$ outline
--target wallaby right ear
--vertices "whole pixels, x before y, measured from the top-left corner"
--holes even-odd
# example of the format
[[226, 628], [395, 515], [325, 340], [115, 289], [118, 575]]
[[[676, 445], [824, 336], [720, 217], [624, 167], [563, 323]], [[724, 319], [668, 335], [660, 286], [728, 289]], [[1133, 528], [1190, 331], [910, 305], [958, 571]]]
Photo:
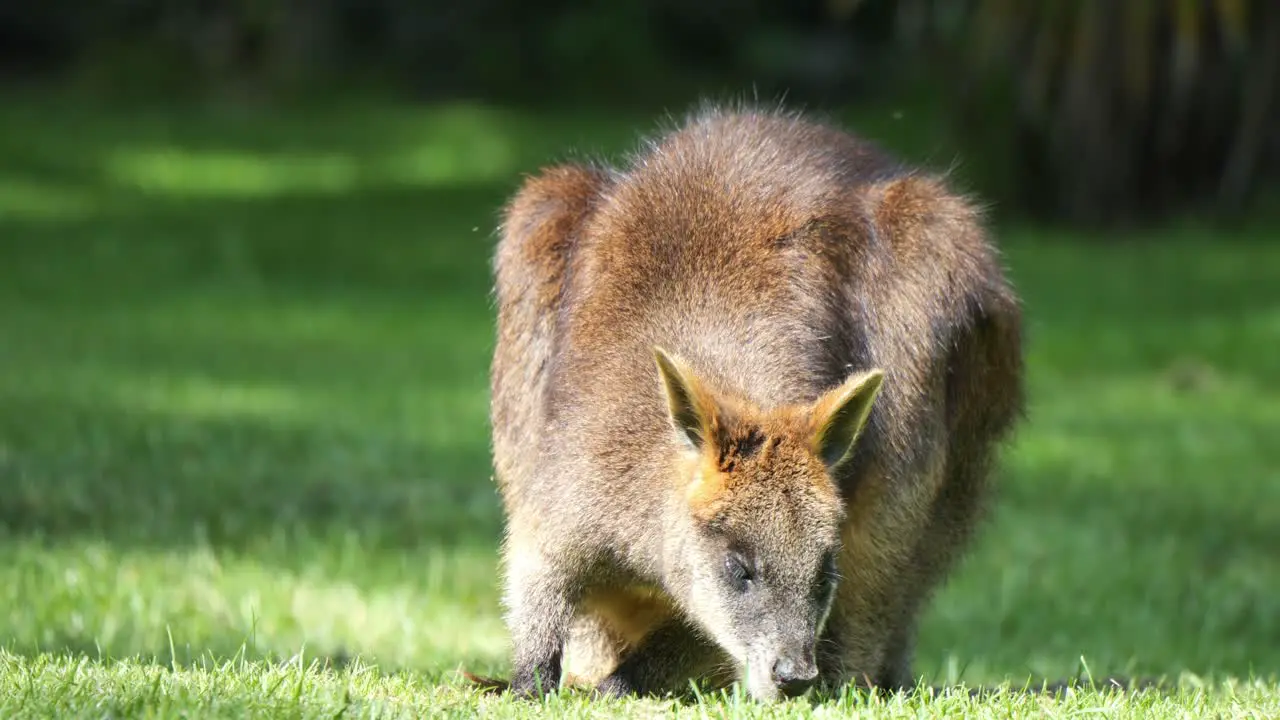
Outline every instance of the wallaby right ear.
[[667, 402], [669, 418], [682, 439], [694, 450], [702, 450], [709, 433], [712, 408], [711, 399], [699, 380], [686, 363], [656, 345], [653, 351]]
[[814, 434], [814, 449], [829, 469], [833, 469], [846, 460], [868, 421], [872, 407], [880, 391], [884, 378], [884, 372], [879, 368], [851, 375], [840, 385], [820, 397], [813, 408]]

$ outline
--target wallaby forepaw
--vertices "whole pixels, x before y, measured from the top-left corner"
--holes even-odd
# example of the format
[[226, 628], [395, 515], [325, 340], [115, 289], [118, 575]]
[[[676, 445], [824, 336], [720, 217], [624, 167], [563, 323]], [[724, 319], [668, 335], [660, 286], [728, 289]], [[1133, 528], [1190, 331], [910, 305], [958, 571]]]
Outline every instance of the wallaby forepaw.
[[598, 697], [608, 699], [624, 697], [630, 695], [635, 694], [635, 689], [632, 684], [616, 673], [610, 675], [599, 682], [593, 690], [593, 694]]
[[528, 671], [517, 671], [513, 674], [509, 686], [509, 693], [520, 698], [536, 700], [556, 692], [558, 688], [558, 677], [553, 673], [530, 670]]

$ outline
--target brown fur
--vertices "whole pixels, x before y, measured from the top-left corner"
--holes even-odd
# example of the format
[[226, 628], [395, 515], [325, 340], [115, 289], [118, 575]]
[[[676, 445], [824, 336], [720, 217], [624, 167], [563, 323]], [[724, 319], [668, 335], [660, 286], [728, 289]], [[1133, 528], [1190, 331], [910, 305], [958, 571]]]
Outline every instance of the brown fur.
[[[916, 622], [927, 598], [959, 557], [980, 516], [998, 444], [1012, 429], [1023, 405], [1021, 313], [975, 207], [938, 178], [906, 168], [856, 136], [794, 115], [751, 109], [705, 111], [651, 144], [622, 170], [564, 164], [527, 179], [506, 210], [495, 266], [498, 327], [491, 381], [495, 471], [507, 514], [505, 603], [514, 644], [513, 688], [524, 693], [561, 684], [563, 655], [589, 659], [569, 673], [612, 691], [677, 691], [692, 678], [715, 676], [733, 660], [714, 608], [693, 599], [702, 567], [690, 567], [690, 545], [706, 542], [704, 528], [754, 545], [780, 578], [813, 578], [819, 543], [838, 543], [839, 584], [818, 645], [817, 665], [823, 681], [893, 688], [912, 685], [911, 658]], [[868, 415], [837, 428], [852, 451], [832, 440], [828, 421], [873, 370], [885, 377]], [[680, 444], [677, 393], [686, 387], [694, 447]]]

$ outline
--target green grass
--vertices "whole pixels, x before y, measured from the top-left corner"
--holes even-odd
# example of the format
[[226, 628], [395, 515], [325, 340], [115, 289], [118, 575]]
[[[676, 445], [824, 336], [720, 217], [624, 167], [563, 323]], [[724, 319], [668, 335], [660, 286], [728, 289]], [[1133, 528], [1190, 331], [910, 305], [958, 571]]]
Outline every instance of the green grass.
[[[472, 695], [455, 671], [506, 672], [506, 641], [496, 593], [496, 548], [502, 522], [488, 464], [485, 380], [491, 341], [488, 264], [497, 207], [524, 171], [573, 147], [618, 150], [652, 118], [580, 114], [549, 116], [478, 106], [349, 109], [262, 115], [191, 109], [98, 110], [51, 100], [21, 100], [0, 106], [0, 717], [16, 717], [535, 715], [537, 706]], [[1271, 226], [1248, 227], [1227, 236], [1191, 226], [1115, 244], [1019, 228], [1001, 232], [1011, 272], [1028, 302], [1031, 415], [1003, 464], [1001, 502], [974, 554], [938, 599], [924, 626], [917, 668], [929, 683], [972, 685], [1089, 673], [1161, 675], [1185, 680], [1176, 694], [1083, 692], [1059, 701], [1010, 693], [979, 702], [959, 693], [939, 698], [861, 698], [764, 708], [729, 697], [683, 706], [644, 699], [596, 706], [569, 694], [545, 709], [571, 715], [934, 715], [999, 716], [1099, 712], [1126, 717], [1280, 716], [1280, 249]], [[886, 114], [866, 118], [867, 126], [892, 134]]]

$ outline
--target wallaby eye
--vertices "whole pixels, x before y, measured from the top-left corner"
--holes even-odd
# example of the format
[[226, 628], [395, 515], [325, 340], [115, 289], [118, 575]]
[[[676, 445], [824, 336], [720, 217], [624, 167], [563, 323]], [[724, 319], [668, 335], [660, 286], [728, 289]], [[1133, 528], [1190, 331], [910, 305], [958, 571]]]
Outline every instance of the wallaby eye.
[[753, 576], [745, 559], [737, 553], [730, 553], [725, 560], [725, 572], [728, 583], [739, 592], [744, 592], [748, 589]]

